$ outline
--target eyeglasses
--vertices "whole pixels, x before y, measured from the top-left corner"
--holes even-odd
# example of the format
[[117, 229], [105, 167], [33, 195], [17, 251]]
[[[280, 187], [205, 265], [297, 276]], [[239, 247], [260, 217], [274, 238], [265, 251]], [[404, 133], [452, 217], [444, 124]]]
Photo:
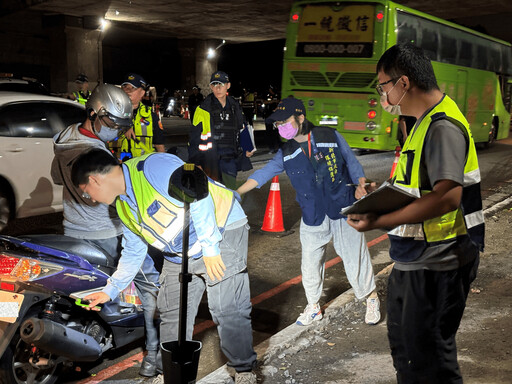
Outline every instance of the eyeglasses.
[[225, 86], [225, 83], [217, 82], [215, 83], [210, 84], [215, 88], [219, 87], [220, 88]]
[[398, 81], [401, 77], [400, 75], [399, 77], [393, 78], [385, 82], [380, 83], [376, 85], [376, 89], [379, 96], [382, 96], [384, 92], [383, 87], [385, 85], [396, 80]]
[[278, 127], [283, 125], [287, 122], [285, 121], [276, 121], [273, 123], [273, 127], [276, 129], [278, 129]]

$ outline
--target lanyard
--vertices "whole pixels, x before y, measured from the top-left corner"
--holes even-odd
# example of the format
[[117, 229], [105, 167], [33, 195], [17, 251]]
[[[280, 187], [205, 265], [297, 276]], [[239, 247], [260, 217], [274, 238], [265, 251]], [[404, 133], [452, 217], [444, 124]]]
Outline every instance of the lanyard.
[[308, 135], [308, 154], [306, 154], [306, 153], [302, 147], [301, 148], [303, 152], [306, 156], [308, 156], [309, 159], [311, 159], [311, 131]]

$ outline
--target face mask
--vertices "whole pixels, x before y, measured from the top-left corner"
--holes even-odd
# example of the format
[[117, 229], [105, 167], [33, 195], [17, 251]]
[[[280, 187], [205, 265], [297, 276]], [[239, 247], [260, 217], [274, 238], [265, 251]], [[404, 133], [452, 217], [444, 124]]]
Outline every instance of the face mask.
[[298, 131], [298, 128], [294, 128], [291, 122], [289, 122], [278, 126], [278, 130], [281, 137], [288, 140], [293, 139], [296, 135]]
[[397, 84], [399, 80], [398, 80], [389, 92], [383, 92], [381, 96], [380, 97], [380, 103], [383, 109], [387, 112], [393, 115], [400, 115], [402, 114], [400, 105], [399, 105], [403, 98], [407, 92], [406, 90], [396, 105], [391, 105], [388, 101], [388, 95], [396, 85]]
[[119, 136], [119, 130], [117, 129], [113, 129], [103, 125], [101, 125], [101, 129], [100, 132], [96, 132], [97, 137], [102, 141], [106, 143], [106, 142], [111, 141], [115, 139]]

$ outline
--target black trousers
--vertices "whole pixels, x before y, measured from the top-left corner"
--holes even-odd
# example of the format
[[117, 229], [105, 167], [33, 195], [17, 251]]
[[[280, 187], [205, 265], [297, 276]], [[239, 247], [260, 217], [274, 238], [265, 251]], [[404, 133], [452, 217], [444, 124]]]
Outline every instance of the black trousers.
[[471, 282], [475, 279], [479, 262], [479, 256], [475, 260], [456, 270], [440, 272], [428, 270], [404, 271], [393, 269], [388, 280], [387, 317], [388, 337], [394, 366], [397, 372], [397, 384], [462, 384], [462, 378], [457, 360], [457, 352], [455, 338], [464, 310]]

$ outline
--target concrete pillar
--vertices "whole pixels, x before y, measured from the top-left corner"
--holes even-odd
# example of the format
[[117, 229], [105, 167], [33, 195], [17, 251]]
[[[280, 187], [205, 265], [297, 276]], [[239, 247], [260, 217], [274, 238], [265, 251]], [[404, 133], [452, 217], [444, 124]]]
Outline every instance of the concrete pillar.
[[201, 88], [202, 92], [205, 96], [210, 93], [209, 82], [211, 74], [217, 70], [218, 59], [217, 57], [210, 59], [207, 58], [207, 54], [208, 48], [215, 48], [218, 44], [218, 40], [203, 40], [186, 39], [182, 40], [179, 40], [179, 49], [182, 60], [182, 71], [183, 87], [189, 91], [196, 84]]
[[103, 34], [97, 27], [96, 23], [89, 23], [86, 18], [80, 18], [61, 15], [49, 17], [44, 21], [49, 33], [51, 50], [50, 58], [51, 90], [56, 93], [69, 93], [78, 89], [74, 81], [79, 73], [83, 73], [87, 75], [89, 80], [89, 89], [91, 90], [95, 87], [97, 83], [102, 82], [103, 78], [102, 45]]

